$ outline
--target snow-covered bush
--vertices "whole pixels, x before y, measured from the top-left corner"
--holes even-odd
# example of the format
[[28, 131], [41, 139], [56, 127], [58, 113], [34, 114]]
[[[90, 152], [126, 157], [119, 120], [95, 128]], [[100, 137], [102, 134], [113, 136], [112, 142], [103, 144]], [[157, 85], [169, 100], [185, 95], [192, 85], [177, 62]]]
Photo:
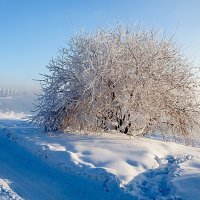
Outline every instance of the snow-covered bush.
[[43, 92], [38, 96], [37, 107], [38, 113], [32, 120], [48, 131], [55, 131], [61, 129], [67, 129], [72, 131], [79, 130], [115, 130], [126, 133], [135, 135], [142, 134], [153, 131], [183, 135], [188, 135], [192, 129], [198, 127], [199, 107], [196, 96], [196, 77], [194, 68], [184, 57], [172, 38], [163, 38], [159, 32], [152, 30], [148, 30], [138, 27], [126, 27], [122, 25], [118, 25], [112, 28], [102, 28], [93, 33], [88, 34], [83, 32], [71, 38], [67, 46], [59, 51], [57, 58], [51, 60], [47, 68], [50, 74], [43, 74], [42, 87]]

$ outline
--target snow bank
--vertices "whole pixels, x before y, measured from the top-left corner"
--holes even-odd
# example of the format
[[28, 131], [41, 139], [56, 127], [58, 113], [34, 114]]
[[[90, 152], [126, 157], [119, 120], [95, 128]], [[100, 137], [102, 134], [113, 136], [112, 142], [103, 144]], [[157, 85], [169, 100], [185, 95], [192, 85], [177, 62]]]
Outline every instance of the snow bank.
[[132, 199], [174, 199], [178, 198], [185, 199], [197, 199], [200, 195], [200, 178], [199, 174], [200, 170], [200, 149], [186, 146], [172, 142], [157, 141], [152, 139], [135, 137], [130, 140], [128, 135], [109, 134], [98, 136], [89, 136], [68, 134], [48, 136], [40, 133], [42, 132], [24, 121], [12, 121], [5, 120], [0, 122], [0, 134], [5, 136], [13, 140], [17, 143], [25, 147], [29, 151], [51, 164], [67, 172], [74, 173], [98, 181], [102, 183], [102, 190], [112, 193], [119, 192], [119, 188], [125, 192], [132, 195]]

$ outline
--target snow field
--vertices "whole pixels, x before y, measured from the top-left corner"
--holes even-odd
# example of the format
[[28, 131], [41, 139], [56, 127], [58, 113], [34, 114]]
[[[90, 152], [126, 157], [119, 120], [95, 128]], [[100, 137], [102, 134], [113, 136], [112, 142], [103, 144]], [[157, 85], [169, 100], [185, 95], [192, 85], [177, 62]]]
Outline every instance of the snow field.
[[104, 199], [109, 199], [110, 197], [106, 197], [104, 193], [109, 193], [120, 199], [139, 199], [143, 200], [152, 199], [196, 199], [200, 198], [200, 148], [190, 147], [171, 142], [156, 141], [152, 139], [135, 137], [130, 140], [129, 136], [117, 134], [106, 134], [99, 136], [91, 136], [67, 134], [57, 135], [43, 135], [40, 130], [24, 121], [16, 121], [2, 120], [0, 123], [0, 135], [6, 137], [13, 141], [46, 162], [55, 167], [61, 169], [64, 173], [73, 174], [83, 177], [89, 180], [94, 180], [101, 183]]

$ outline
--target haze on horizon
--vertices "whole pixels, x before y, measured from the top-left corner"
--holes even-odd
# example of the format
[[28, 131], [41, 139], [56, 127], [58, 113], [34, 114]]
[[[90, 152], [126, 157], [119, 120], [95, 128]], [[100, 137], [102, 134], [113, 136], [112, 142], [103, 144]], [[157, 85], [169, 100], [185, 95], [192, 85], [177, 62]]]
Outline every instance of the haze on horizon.
[[197, 66], [200, 64], [200, 42], [199, 38], [200, 32], [200, 14], [199, 9], [200, 5], [200, 1], [196, 0], [170, 0], [166, 1], [154, 0], [149, 1], [147, 0], [135, 1], [129, 0], [91, 1], [93, 0], [84, 1], [78, 0], [74, 1], [60, 0], [56, 1], [50, 0], [39, 1], [24, 0], [14, 1], [0, 1], [0, 52], [0, 88], [11, 88], [21, 90], [38, 90], [40, 84], [32, 79], [40, 79], [39, 73], [46, 73], [45, 67], [49, 62], [52, 57], [56, 57], [59, 48], [65, 46], [68, 39], [83, 28], [87, 31], [91, 31], [100, 26], [111, 24], [117, 20], [123, 23], [130, 24], [138, 23], [146, 27], [154, 27], [157, 29], [163, 29], [167, 34], [171, 34], [175, 33], [175, 41], [184, 47], [184, 52], [187, 57], [191, 58]]

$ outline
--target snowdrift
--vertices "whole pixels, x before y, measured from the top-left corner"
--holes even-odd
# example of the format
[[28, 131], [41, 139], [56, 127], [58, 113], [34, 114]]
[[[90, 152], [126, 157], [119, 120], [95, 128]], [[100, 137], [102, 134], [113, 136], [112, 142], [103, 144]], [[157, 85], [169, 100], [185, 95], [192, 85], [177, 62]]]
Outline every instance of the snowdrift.
[[[146, 138], [139, 138], [135, 137], [130, 140], [126, 135], [109, 134], [98, 136], [89, 136], [68, 134], [48, 136], [40, 133], [42, 131], [25, 121], [18, 121], [0, 120], [0, 136], [8, 138], [13, 141], [41, 159], [65, 172], [85, 177], [89, 180], [94, 180], [101, 183], [102, 191], [112, 194], [121, 193], [117, 198], [129, 199], [131, 194], [131, 199], [198, 199], [200, 195], [200, 149], [198, 148], [185, 146], [178, 143], [158, 141]], [[128, 194], [128, 196], [124, 196], [121, 194]]]

